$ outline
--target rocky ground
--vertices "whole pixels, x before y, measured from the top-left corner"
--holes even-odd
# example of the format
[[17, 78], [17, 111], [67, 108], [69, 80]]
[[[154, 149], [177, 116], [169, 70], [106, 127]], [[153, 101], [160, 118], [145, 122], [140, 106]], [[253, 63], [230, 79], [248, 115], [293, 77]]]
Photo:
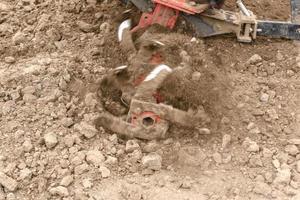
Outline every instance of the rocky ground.
[[[120, 50], [116, 37], [116, 28], [119, 14], [126, 9], [117, 1], [75, 0], [1, 0], [0, 6], [0, 200], [46, 199], [111, 200], [123, 199], [134, 200], [148, 199], [209, 200], [258, 200], [263, 199], [300, 200], [300, 65], [299, 44], [284, 40], [261, 38], [251, 44], [239, 44], [233, 36], [219, 37], [204, 40], [192, 38], [191, 34], [184, 35], [184, 45], [176, 47], [182, 60], [188, 57], [196, 58], [201, 56], [203, 66], [208, 69], [214, 65], [229, 80], [225, 83], [233, 89], [230, 93], [222, 94], [221, 99], [231, 98], [233, 102], [228, 102], [226, 113], [213, 109], [221, 116], [216, 127], [205, 127], [211, 135], [202, 135], [200, 131], [192, 131], [172, 126], [167, 139], [160, 141], [125, 140], [93, 123], [95, 118], [104, 110], [102, 102], [97, 93], [97, 81], [111, 69], [127, 62], [127, 58]], [[258, 1], [245, 1], [258, 16], [285, 20], [289, 17], [284, 8], [289, 9], [289, 5], [284, 0], [274, 3]], [[233, 1], [228, 1], [226, 7], [233, 5]], [[271, 12], [264, 12], [265, 7]]]

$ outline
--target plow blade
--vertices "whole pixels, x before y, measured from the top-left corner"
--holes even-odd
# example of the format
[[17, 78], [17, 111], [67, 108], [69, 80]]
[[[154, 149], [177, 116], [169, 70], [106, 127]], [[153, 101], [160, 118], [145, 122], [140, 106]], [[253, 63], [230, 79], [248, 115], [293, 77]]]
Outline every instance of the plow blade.
[[266, 21], [258, 21], [258, 26], [257, 35], [266, 36], [277, 38], [283, 38], [295, 40], [300, 40], [300, 24], [295, 24], [286, 22]]

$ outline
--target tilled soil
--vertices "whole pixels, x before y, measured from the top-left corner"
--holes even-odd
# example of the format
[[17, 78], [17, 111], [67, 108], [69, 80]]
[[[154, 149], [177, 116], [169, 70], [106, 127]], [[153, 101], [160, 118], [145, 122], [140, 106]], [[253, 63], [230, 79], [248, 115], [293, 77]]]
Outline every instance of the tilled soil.
[[[116, 36], [116, 27], [125, 8], [118, 1], [72, 0], [57, 1], [49, 0], [1, 0], [0, 5], [0, 199], [52, 199], [139, 200], [143, 199], [214, 200], [220, 199], [225, 200], [263, 199], [300, 200], [300, 82], [299, 73], [300, 69], [299, 44], [285, 40], [261, 38], [250, 44], [239, 44], [233, 36], [216, 37], [204, 40], [192, 37], [192, 33], [187, 33], [179, 28], [173, 34], [161, 32], [153, 33], [153, 37], [157, 37], [167, 44], [167, 64], [174, 68], [184, 65], [192, 69], [186, 77], [180, 74], [175, 84], [171, 77], [162, 90], [168, 103], [183, 109], [190, 107], [202, 106], [213, 122], [194, 131], [173, 125], [169, 131], [167, 139], [158, 141], [126, 140], [94, 124], [94, 119], [107, 108], [106, 103], [119, 112], [124, 108], [116, 102], [104, 101], [98, 93], [98, 82], [112, 68], [128, 63], [127, 56], [120, 48]], [[284, 20], [289, 19], [289, 5], [286, 0], [275, 1], [244, 1], [261, 18]], [[234, 9], [234, 1], [227, 1], [225, 8]], [[202, 135], [204, 129], [211, 134]]]

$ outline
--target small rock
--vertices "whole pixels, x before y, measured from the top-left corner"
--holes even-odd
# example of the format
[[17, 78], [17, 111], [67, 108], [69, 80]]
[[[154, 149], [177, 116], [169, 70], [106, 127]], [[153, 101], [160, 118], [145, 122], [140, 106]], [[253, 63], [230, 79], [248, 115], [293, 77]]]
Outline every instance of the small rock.
[[229, 134], [225, 134], [222, 139], [222, 147], [223, 149], [227, 148], [231, 141], [231, 136]]
[[89, 139], [95, 136], [98, 132], [98, 130], [93, 126], [85, 122], [81, 122], [80, 124], [77, 124], [74, 126], [75, 130], [79, 131], [79, 132], [87, 138], [89, 138]]
[[86, 0], [87, 4], [91, 6], [95, 7], [97, 3], [97, 0]]
[[255, 186], [253, 190], [256, 194], [258, 194], [266, 196], [270, 195], [272, 191], [271, 187], [267, 184], [263, 182], [257, 182], [256, 181]]
[[252, 135], [260, 134], [261, 132], [261, 131], [258, 127], [254, 127], [256, 128], [250, 130], [249, 133]]
[[62, 119], [61, 122], [62, 125], [67, 128], [72, 126], [74, 123], [73, 119], [72, 118], [68, 118], [66, 117]]
[[18, 185], [17, 181], [16, 181], [2, 172], [0, 172], [0, 185], [1, 185], [9, 191], [12, 192], [16, 190]]
[[288, 142], [289, 144], [300, 145], [300, 139], [296, 138], [288, 140]]
[[85, 189], [89, 189], [92, 188], [93, 184], [89, 178], [85, 179], [82, 181], [82, 184]]
[[221, 164], [222, 162], [222, 155], [219, 153], [217, 152], [212, 155], [214, 160], [217, 164]]
[[132, 153], [134, 151], [140, 149], [140, 147], [136, 140], [128, 140], [126, 143], [125, 151], [128, 153]]
[[100, 31], [103, 33], [108, 34], [110, 31], [110, 24], [107, 22], [103, 22], [100, 26]]
[[198, 130], [200, 135], [210, 135], [211, 133], [211, 131], [207, 128], [201, 128], [199, 129]]
[[287, 72], [287, 76], [291, 77], [295, 75], [295, 72], [292, 70], [287, 70], [286, 74]]
[[49, 191], [51, 195], [57, 195], [61, 197], [65, 197], [69, 196], [69, 193], [67, 188], [62, 186], [57, 186], [59, 187], [51, 188]]
[[158, 150], [159, 149], [159, 145], [156, 141], [152, 141], [148, 143], [143, 147], [143, 152], [148, 153], [154, 152]]
[[5, 12], [10, 10], [11, 8], [9, 5], [3, 2], [0, 2], [0, 11], [1, 11]]
[[300, 172], [300, 160], [298, 161], [297, 161], [296, 165], [296, 169], [299, 174]]
[[30, 179], [32, 175], [32, 171], [30, 169], [26, 168], [25, 168], [21, 170], [20, 172], [19, 179], [21, 180], [25, 180], [23, 179], [29, 178]]
[[102, 177], [104, 178], [108, 178], [109, 177], [111, 173], [109, 169], [107, 167], [103, 166], [102, 165], [99, 169], [100, 172]]
[[250, 167], [262, 167], [263, 165], [261, 158], [259, 154], [255, 154], [257, 155], [252, 155], [249, 160], [249, 163]]
[[105, 162], [103, 162], [107, 165], [114, 165], [118, 163], [118, 159], [114, 157], [110, 156], [107, 156], [107, 158]]
[[267, 183], [272, 183], [273, 181], [273, 174], [270, 172], [266, 172], [264, 175], [264, 177]]
[[266, 103], [269, 101], [269, 95], [266, 93], [262, 93], [260, 97], [260, 101]]
[[80, 165], [75, 167], [74, 170], [75, 175], [80, 175], [88, 171], [89, 169], [89, 168], [88, 164], [84, 163]]
[[98, 166], [99, 166], [104, 163], [105, 158], [101, 152], [97, 150], [90, 150], [92, 151], [88, 151], [86, 154], [86, 159], [88, 163], [93, 165], [97, 167]]
[[150, 170], [155, 170], [157, 171], [161, 169], [162, 165], [162, 159], [160, 155], [156, 153], [151, 153], [147, 155], [142, 158], [142, 166], [145, 168], [152, 169]]
[[64, 138], [64, 144], [68, 147], [70, 148], [71, 147], [75, 144], [75, 140], [76, 138], [72, 135], [66, 135]]
[[63, 186], [68, 187], [73, 181], [74, 180], [72, 175], [67, 175], [69, 176], [66, 176], [61, 180], [60, 185]]
[[56, 146], [58, 142], [56, 134], [55, 134], [51, 132], [44, 135], [44, 137], [45, 143], [47, 148], [51, 149], [52, 148]]
[[89, 107], [94, 108], [98, 103], [96, 95], [93, 93], [88, 93], [87, 95], [86, 93], [85, 100], [85, 105]]
[[194, 72], [192, 75], [192, 80], [195, 81], [199, 81], [201, 78], [202, 74], [199, 72]]
[[263, 157], [266, 158], [272, 158], [273, 154], [273, 153], [270, 149], [266, 148], [263, 148], [262, 153], [263, 153]]
[[277, 169], [281, 168], [280, 167], [280, 163], [278, 159], [276, 159], [272, 161], [273, 166]]
[[258, 63], [262, 62], [262, 57], [260, 55], [256, 54], [255, 54], [246, 62], [253, 65], [254, 65]]
[[15, 58], [10, 56], [9, 57], [5, 57], [4, 60], [6, 63], [11, 64], [15, 62]]
[[114, 134], [109, 137], [109, 141], [111, 141], [113, 145], [117, 145], [118, 143], [118, 135], [116, 134]]
[[30, 152], [33, 148], [33, 146], [30, 139], [26, 139], [22, 145], [24, 151], [26, 152]]
[[16, 45], [26, 42], [27, 38], [26, 40], [26, 35], [25, 34], [21, 32], [17, 32], [12, 38], [12, 42]]
[[246, 147], [246, 151], [251, 152], [259, 152], [259, 145], [255, 142], [250, 139], [251, 138], [246, 138], [244, 142], [243, 141], [243, 146]]
[[299, 152], [299, 151], [296, 145], [287, 145], [285, 148], [285, 152], [286, 152], [291, 155], [294, 156], [298, 154]]
[[22, 100], [26, 103], [32, 103], [36, 101], [37, 97], [35, 95], [29, 94], [24, 94], [22, 99], [24, 99]]
[[8, 193], [6, 197], [6, 200], [17, 200], [17, 199], [14, 193]]
[[78, 21], [77, 24], [80, 30], [87, 33], [90, 32], [94, 31], [95, 29], [95, 27], [94, 26], [83, 21]]
[[23, 87], [22, 92], [24, 94], [34, 94], [36, 92], [36, 88], [32, 86], [28, 86], [24, 88]]
[[287, 169], [278, 169], [278, 171], [276, 175], [276, 177], [274, 181], [274, 183], [279, 184], [283, 184], [288, 185], [290, 183], [291, 179], [291, 170], [286, 168]]
[[185, 189], [190, 189], [192, 186], [191, 181], [190, 181], [185, 180], [181, 183], [180, 188]]

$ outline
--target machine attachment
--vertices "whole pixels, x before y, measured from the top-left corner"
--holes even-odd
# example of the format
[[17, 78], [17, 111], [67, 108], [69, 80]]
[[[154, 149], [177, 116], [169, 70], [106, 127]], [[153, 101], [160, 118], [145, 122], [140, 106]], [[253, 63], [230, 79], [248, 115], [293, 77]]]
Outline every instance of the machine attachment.
[[[196, 1], [188, 0], [131, 0], [135, 6], [144, 1], [143, 5], [149, 5], [147, 9], [142, 9], [143, 13], [140, 22], [136, 27], [132, 29], [132, 33], [142, 29], [144, 29], [154, 24], [158, 24], [170, 29], [173, 29], [179, 16], [183, 16], [189, 24], [191, 24], [195, 31], [195, 36], [208, 37], [225, 34], [234, 33], [236, 36], [238, 41], [248, 43], [256, 39], [257, 36], [266, 36], [270, 37], [291, 39], [296, 40], [300, 40], [300, 24], [295, 23], [300, 21], [299, 13], [300, 11], [300, 0], [291, 0], [292, 16], [292, 22], [270, 21], [258, 20], [254, 14], [245, 6], [241, 0], [237, 0], [237, 6], [240, 11], [238, 12], [233, 12], [212, 8], [209, 3], [197, 3]], [[138, 8], [142, 6], [139, 5]]]

